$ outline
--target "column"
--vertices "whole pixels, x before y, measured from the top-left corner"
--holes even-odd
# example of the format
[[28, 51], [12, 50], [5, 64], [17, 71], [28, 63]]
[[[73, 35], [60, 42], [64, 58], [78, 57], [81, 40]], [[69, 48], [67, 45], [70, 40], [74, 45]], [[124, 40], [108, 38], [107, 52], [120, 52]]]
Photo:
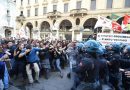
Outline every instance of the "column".
[[74, 37], [75, 37], [74, 33], [74, 29], [72, 29], [72, 41], [74, 41]]
[[56, 30], [56, 39], [59, 40], [59, 30]]
[[83, 31], [80, 31], [80, 41], [82, 41], [83, 33]]

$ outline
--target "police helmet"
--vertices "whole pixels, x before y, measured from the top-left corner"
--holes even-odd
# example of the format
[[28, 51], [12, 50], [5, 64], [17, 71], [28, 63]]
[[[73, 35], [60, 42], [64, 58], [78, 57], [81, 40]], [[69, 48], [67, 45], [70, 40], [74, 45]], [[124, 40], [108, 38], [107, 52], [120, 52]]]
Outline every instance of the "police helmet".
[[94, 40], [88, 40], [88, 41], [84, 43], [85, 47], [86, 47], [86, 51], [89, 52], [98, 52], [99, 48], [99, 46], [100, 46], [98, 42]]
[[125, 47], [126, 52], [129, 53], [130, 53], [130, 45], [129, 45]]
[[121, 48], [120, 44], [118, 43], [113, 43], [112, 46], [112, 50], [116, 52], [120, 52]]
[[76, 44], [76, 46], [78, 49], [82, 49], [84, 45], [84, 44], [80, 42]]
[[100, 46], [98, 51], [97, 52], [98, 55], [104, 55], [106, 50], [105, 47], [101, 46]]

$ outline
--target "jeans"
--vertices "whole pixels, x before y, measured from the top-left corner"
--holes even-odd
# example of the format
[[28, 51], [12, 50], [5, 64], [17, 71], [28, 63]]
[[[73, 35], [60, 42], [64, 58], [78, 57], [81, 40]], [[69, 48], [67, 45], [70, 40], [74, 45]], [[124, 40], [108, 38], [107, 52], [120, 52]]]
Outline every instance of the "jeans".
[[3, 82], [4, 86], [5, 89], [9, 88], [9, 76], [8, 71], [5, 63], [5, 69]]
[[60, 59], [56, 59], [56, 66], [59, 71], [62, 72], [62, 70], [60, 64]]
[[4, 88], [3, 82], [1, 78], [0, 80], [0, 90], [3, 90]]
[[[30, 64], [27, 64], [26, 66], [26, 70], [29, 81], [29, 83], [33, 83], [34, 79], [33, 81], [32, 73], [32, 69], [30, 68]], [[35, 72], [36, 76], [35, 74], [35, 80], [39, 80], [39, 74], [40, 70], [38, 64], [37, 63], [33, 63], [34, 67], [33, 68]]]
[[13, 57], [11, 60], [10, 58], [11, 67], [14, 67], [15, 61]]

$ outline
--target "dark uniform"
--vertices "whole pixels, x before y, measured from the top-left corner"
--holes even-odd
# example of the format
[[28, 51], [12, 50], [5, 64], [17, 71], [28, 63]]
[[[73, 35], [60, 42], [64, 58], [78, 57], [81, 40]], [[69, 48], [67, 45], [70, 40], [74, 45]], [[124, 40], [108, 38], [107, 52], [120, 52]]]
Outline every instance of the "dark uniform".
[[121, 57], [119, 53], [113, 53], [112, 57], [110, 59], [109, 72], [109, 82], [112, 84], [115, 89], [116, 90], [121, 90], [120, 86], [121, 78], [121, 74], [119, 73], [120, 63]]
[[[130, 90], [130, 78], [128, 78], [125, 76], [125, 72], [123, 72], [122, 75], [122, 82], [123, 86], [125, 89], [126, 90]], [[130, 70], [130, 64], [128, 63], [124, 63], [122, 62], [121, 66], [124, 70], [125, 68], [125, 71]], [[122, 60], [128, 62], [130, 62], [130, 54], [123, 54], [122, 56]]]
[[125, 70], [124, 71], [122, 74], [122, 82], [123, 86], [125, 89], [126, 90], [130, 90], [130, 78], [126, 77], [125, 75], [125, 71], [126, 71], [130, 70], [130, 46], [126, 46], [123, 51], [122, 54], [121, 64], [121, 68]]
[[86, 48], [87, 55], [83, 58], [82, 59], [80, 62], [77, 66], [77, 67], [74, 68], [74, 72], [79, 76], [80, 82], [76, 89], [77, 90], [101, 90], [100, 86], [99, 75], [100, 64], [99, 59], [97, 56], [97, 51], [99, 47], [99, 44], [94, 40], [89, 40], [84, 44]]

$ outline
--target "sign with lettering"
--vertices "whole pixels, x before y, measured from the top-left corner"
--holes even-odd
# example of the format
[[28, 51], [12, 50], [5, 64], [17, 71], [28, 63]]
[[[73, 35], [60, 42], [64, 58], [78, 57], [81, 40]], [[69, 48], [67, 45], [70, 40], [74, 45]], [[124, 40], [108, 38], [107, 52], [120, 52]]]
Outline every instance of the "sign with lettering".
[[130, 35], [128, 34], [116, 34], [112, 33], [114, 34], [106, 33], [98, 33], [97, 36], [97, 41], [98, 41], [103, 45], [114, 43], [118, 42], [130, 44]]

